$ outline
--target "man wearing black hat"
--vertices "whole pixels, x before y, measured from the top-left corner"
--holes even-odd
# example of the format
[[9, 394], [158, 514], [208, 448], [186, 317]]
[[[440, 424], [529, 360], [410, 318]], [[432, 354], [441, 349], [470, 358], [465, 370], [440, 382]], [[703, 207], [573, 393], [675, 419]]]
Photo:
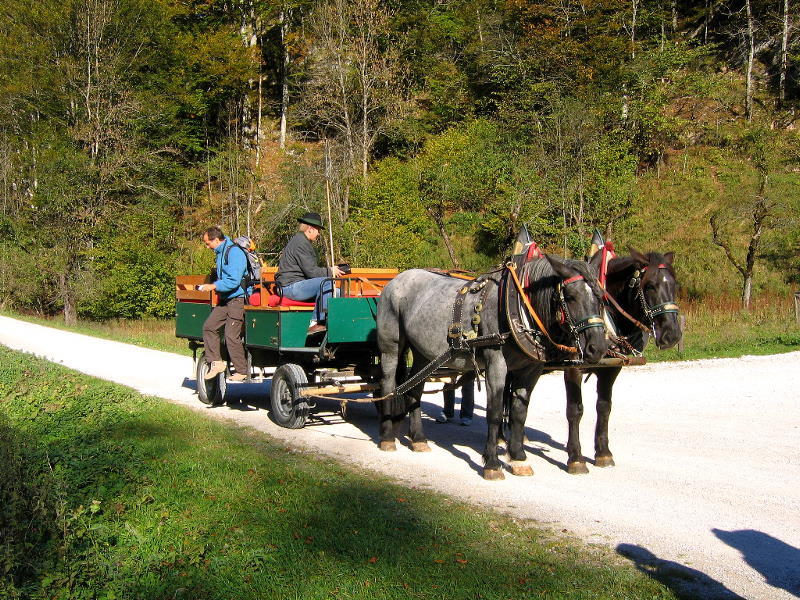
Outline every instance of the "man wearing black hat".
[[308, 333], [310, 335], [325, 331], [326, 327], [324, 323], [328, 297], [332, 295], [333, 286], [329, 278], [344, 275], [343, 271], [336, 266], [329, 268], [319, 266], [317, 256], [312, 244], [320, 235], [320, 230], [324, 228], [319, 213], [308, 212], [299, 219], [299, 230], [290, 240], [281, 253], [276, 280], [281, 287], [284, 297], [297, 301], [309, 301], [314, 300], [316, 304]]

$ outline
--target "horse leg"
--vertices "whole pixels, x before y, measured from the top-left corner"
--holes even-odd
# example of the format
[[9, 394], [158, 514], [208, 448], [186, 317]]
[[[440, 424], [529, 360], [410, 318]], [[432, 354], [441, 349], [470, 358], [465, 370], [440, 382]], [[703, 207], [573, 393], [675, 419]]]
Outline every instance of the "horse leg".
[[507, 368], [502, 353], [496, 350], [489, 350], [484, 353], [486, 360], [486, 379], [487, 429], [487, 439], [483, 455], [484, 465], [483, 478], [489, 480], [497, 480], [504, 479], [502, 465], [498, 458], [497, 447], [500, 431], [503, 424], [503, 393], [505, 388]]
[[[403, 380], [405, 371], [405, 355], [398, 331], [396, 335], [390, 340], [384, 340], [381, 362], [382, 375], [381, 384], [381, 395], [385, 396], [391, 393], [396, 389], [398, 382]], [[395, 424], [398, 419], [398, 415], [404, 415], [403, 405], [405, 398], [401, 396], [380, 401], [376, 403], [379, 411], [379, 449], [383, 451], [396, 451], [395, 430]]]
[[532, 364], [521, 371], [515, 371], [512, 379], [513, 383], [511, 390], [510, 423], [510, 439], [508, 445], [508, 452], [512, 474], [519, 476], [533, 476], [533, 471], [528, 463], [524, 447], [524, 427], [531, 393], [542, 371], [541, 366], [537, 364]]
[[582, 401], [581, 384], [582, 373], [579, 369], [571, 368], [564, 371], [564, 377], [566, 392], [566, 414], [568, 422], [567, 461], [567, 469], [569, 474], [587, 474], [588, 470], [582, 452], [579, 434], [580, 430], [580, 423], [584, 410]]
[[615, 465], [608, 443], [608, 426], [612, 403], [612, 391], [614, 383], [622, 368], [615, 368], [598, 369], [597, 396], [597, 419], [595, 433], [595, 467], [609, 467]]
[[[409, 436], [411, 443], [413, 452], [430, 452], [431, 449], [424, 434], [421, 416], [421, 399], [424, 388], [424, 381], [407, 392], [408, 403], [409, 423]], [[413, 377], [417, 373], [425, 366], [426, 362], [423, 357], [412, 349], [413, 361], [409, 377]]]

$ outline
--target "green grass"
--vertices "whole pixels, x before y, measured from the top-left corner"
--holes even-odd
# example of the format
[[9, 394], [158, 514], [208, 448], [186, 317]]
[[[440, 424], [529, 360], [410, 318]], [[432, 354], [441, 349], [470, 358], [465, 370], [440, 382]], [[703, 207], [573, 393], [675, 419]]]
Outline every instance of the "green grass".
[[795, 319], [793, 301], [790, 297], [764, 295], [755, 299], [749, 312], [741, 311], [737, 299], [728, 297], [707, 299], [703, 302], [680, 302], [681, 311], [686, 320], [683, 351], [675, 349], [660, 352], [651, 342], [644, 355], [652, 362], [724, 357], [739, 357], [745, 355], [758, 355], [775, 354], [800, 350], [800, 326]]
[[289, 449], [259, 433], [220, 423], [191, 411], [0, 347], [0, 478], [0, 597], [75, 599], [235, 599], [332, 598], [509, 599], [674, 598], [671, 591], [606, 550], [587, 547], [485, 509], [465, 505], [441, 495], [395, 485], [381, 477]]

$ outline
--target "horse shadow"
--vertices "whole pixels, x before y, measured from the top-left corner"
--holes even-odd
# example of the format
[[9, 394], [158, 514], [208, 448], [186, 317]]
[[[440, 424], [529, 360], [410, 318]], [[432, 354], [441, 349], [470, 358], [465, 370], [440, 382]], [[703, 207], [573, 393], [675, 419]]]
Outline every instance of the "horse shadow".
[[764, 577], [766, 583], [776, 588], [782, 589], [797, 597], [800, 597], [800, 550], [768, 534], [751, 529], [731, 531], [720, 530], [715, 528], [711, 531], [722, 541], [731, 547], [740, 551], [744, 560]]
[[[436, 422], [435, 418], [442, 412], [442, 405], [434, 401], [428, 401], [423, 398], [421, 404], [424, 431], [428, 441], [462, 461], [475, 473], [482, 475], [483, 471], [482, 455], [485, 449], [487, 425], [486, 418], [473, 412], [473, 421], [467, 428], [454, 422], [444, 424]], [[525, 432], [528, 442], [525, 449], [528, 454], [558, 467], [566, 472], [566, 465], [549, 456], [550, 449], [566, 451], [564, 445], [556, 441], [547, 433], [527, 426]], [[348, 410], [347, 421], [358, 428], [377, 445], [379, 441], [377, 411], [372, 406], [366, 414], [362, 408], [358, 418], [352, 418]], [[396, 430], [397, 442], [411, 449], [411, 443], [407, 436], [408, 432], [408, 421], [407, 416]], [[474, 407], [485, 411], [485, 407], [476, 403]], [[500, 455], [506, 450], [501, 448]]]
[[646, 548], [632, 544], [619, 544], [616, 549], [617, 553], [633, 562], [638, 570], [671, 590], [677, 598], [687, 600], [699, 598], [706, 600], [718, 600], [745, 599], [714, 579], [702, 572], [677, 562], [659, 558]]

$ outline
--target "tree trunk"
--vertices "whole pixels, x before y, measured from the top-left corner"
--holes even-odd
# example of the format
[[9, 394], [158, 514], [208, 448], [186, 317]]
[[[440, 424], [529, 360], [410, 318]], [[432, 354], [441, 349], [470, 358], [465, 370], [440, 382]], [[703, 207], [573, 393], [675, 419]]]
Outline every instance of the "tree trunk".
[[639, 0], [632, 0], [632, 14], [631, 39], [631, 58], [635, 59], [636, 54], [635, 50], [636, 32], [639, 3]]
[[745, 311], [749, 311], [751, 302], [752, 284], [752, 273], [746, 273], [743, 278], [742, 305], [742, 306]]
[[63, 305], [63, 313], [65, 325], [69, 326], [73, 326], [77, 324], [77, 311], [75, 302], [74, 293], [69, 282], [69, 273], [59, 273], [59, 289], [61, 298]]
[[445, 227], [443, 215], [439, 213], [434, 214], [434, 219], [438, 227], [454, 268], [459, 269], [461, 268], [451, 241]]
[[786, 83], [788, 56], [789, 9], [789, 0], [784, 0], [783, 7], [783, 18], [781, 48], [779, 78], [779, 106], [782, 107], [784, 105], [786, 96]]
[[678, 26], [678, 21], [677, 4], [676, 0], [671, 0], [671, 6], [672, 26], [672, 30], [673, 36], [676, 34]]
[[751, 0], [746, 0], [747, 27], [748, 53], [746, 73], [746, 87], [745, 110], [748, 122], [752, 121], [753, 105], [753, 77], [754, 55], [755, 51], [754, 46], [754, 22], [751, 3]]
[[280, 29], [282, 54], [281, 87], [280, 130], [279, 145], [281, 149], [285, 148], [287, 129], [287, 117], [289, 98], [289, 85], [288, 80], [290, 61], [289, 52], [286, 41], [286, 36], [288, 29], [289, 18], [291, 13], [285, 9], [280, 12]]

